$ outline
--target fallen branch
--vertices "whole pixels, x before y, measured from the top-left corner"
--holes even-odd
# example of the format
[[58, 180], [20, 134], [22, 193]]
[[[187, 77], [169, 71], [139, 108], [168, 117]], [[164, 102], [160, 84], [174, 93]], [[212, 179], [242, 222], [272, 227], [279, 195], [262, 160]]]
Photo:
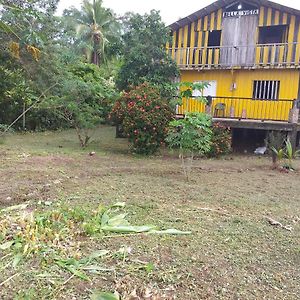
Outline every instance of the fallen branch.
[[281, 223], [280, 222], [269, 217], [266, 217], [267, 221], [268, 219], [269, 224], [273, 226], [277, 226], [288, 231], [292, 231], [292, 228], [290, 226], [286, 226]]

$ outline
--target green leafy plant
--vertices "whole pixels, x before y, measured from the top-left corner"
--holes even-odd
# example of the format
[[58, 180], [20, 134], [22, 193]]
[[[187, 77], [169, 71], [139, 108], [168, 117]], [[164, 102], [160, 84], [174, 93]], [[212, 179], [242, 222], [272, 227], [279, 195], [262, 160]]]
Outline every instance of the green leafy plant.
[[[192, 98], [193, 96], [194, 91], [200, 91], [200, 94], [207, 86], [208, 88], [209, 84], [208, 82], [181, 82], [178, 84], [179, 90], [179, 97], [180, 99], [187, 98]], [[193, 97], [197, 100], [201, 100], [199, 101], [206, 103], [206, 98], [202, 96], [197, 96], [199, 97]]]
[[211, 147], [210, 148], [209, 152], [207, 154], [208, 157], [217, 157], [228, 154], [232, 151], [231, 150], [232, 137], [230, 129], [218, 123], [214, 123], [212, 127]]
[[158, 11], [153, 10], [148, 14], [143, 15], [130, 13], [126, 15], [123, 20], [124, 32], [123, 39], [124, 43], [123, 52], [124, 58], [118, 74], [116, 80], [117, 87], [121, 90], [130, 90], [132, 86], [138, 86], [143, 83], [148, 82], [155, 86], [159, 91], [163, 98], [172, 98], [175, 89], [173, 84], [173, 79], [180, 74], [175, 62], [171, 58], [166, 51], [165, 45], [170, 39], [169, 30], [162, 21]]
[[65, 18], [70, 26], [74, 27], [77, 33], [74, 45], [75, 48], [84, 54], [87, 62], [99, 65], [103, 64], [106, 60], [107, 49], [109, 44], [112, 43], [120, 37], [120, 26], [112, 10], [103, 6], [102, 0], [83, 0], [80, 11], [74, 7], [64, 12]]
[[69, 125], [71, 127], [75, 128], [81, 147], [85, 148], [87, 146], [91, 139], [93, 132], [104, 119], [105, 117], [106, 106], [108, 105], [108, 100], [112, 99], [117, 96], [114, 90], [114, 86], [107, 80], [103, 78], [99, 68], [92, 64], [86, 64], [82, 63], [68, 67], [67, 71], [61, 75], [61, 83], [57, 90], [57, 95], [50, 97], [44, 104], [45, 107], [50, 107], [57, 115], [65, 120]]
[[[276, 137], [275, 141], [277, 142], [277, 149], [275, 146], [271, 147], [272, 152], [272, 156], [273, 168], [278, 168], [280, 162], [284, 161], [283, 163], [283, 167], [289, 170], [293, 170], [294, 169], [293, 164], [293, 159], [294, 159], [300, 156], [300, 150], [298, 150], [294, 151], [292, 144], [289, 138], [287, 138], [283, 143], [282, 140], [282, 134], [280, 139], [280, 137]], [[280, 144], [280, 149], [279, 147]]]
[[131, 144], [132, 151], [139, 154], [144, 154], [148, 155], [156, 152], [164, 141], [167, 131], [167, 126], [173, 115], [171, 108], [167, 100], [161, 98], [159, 90], [147, 83], [145, 83], [135, 87], [134, 87], [128, 92], [124, 92], [121, 97], [116, 103], [112, 110], [111, 119], [118, 124], [122, 124], [124, 131], [128, 138]]
[[285, 166], [290, 170], [294, 170], [293, 164], [292, 163], [293, 159], [294, 159], [300, 156], [300, 150], [298, 150], [294, 151], [292, 144], [289, 138], [285, 141], [285, 156], [287, 160], [287, 164]]
[[179, 154], [181, 161], [182, 168], [185, 176], [188, 181], [189, 179], [193, 160], [195, 155], [205, 155], [210, 151], [211, 143], [212, 131], [211, 127], [212, 123], [210, 116], [204, 113], [187, 113], [183, 119], [177, 120], [171, 122], [167, 138], [166, 140], [171, 148], [175, 149], [179, 149]]
[[278, 164], [281, 162], [284, 157], [284, 142], [285, 138], [282, 132], [278, 131], [273, 131], [269, 133], [265, 141], [266, 144], [269, 150], [271, 151], [273, 168], [275, 169], [278, 168]]

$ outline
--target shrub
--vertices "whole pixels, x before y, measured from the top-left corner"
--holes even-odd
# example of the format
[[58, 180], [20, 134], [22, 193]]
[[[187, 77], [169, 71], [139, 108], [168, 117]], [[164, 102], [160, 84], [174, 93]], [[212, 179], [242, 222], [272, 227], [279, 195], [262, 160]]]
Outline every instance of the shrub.
[[284, 146], [285, 136], [286, 136], [283, 132], [279, 131], [273, 131], [269, 132], [266, 139], [265, 140], [265, 144], [266, 144], [269, 151], [270, 152], [271, 152], [273, 168], [275, 169], [278, 168], [278, 165], [280, 161], [284, 158]]
[[123, 92], [122, 96], [115, 104], [111, 113], [111, 119], [118, 124], [122, 124], [124, 132], [127, 136], [132, 146], [132, 151], [139, 154], [152, 154], [156, 152], [164, 141], [167, 131], [168, 124], [172, 118], [173, 114], [169, 104], [166, 100], [161, 98], [160, 94], [158, 89], [146, 83], [142, 84], [133, 88], [128, 92]]
[[187, 113], [183, 119], [170, 122], [170, 126], [168, 134], [166, 141], [168, 142], [170, 148], [180, 149], [179, 151], [183, 173], [188, 181], [191, 172], [192, 164], [195, 154], [201, 155], [205, 155], [210, 151], [212, 134], [211, 123], [212, 123], [211, 118], [208, 114], [202, 113]]
[[230, 129], [221, 125], [220, 123], [214, 123], [212, 129], [211, 145], [210, 150], [207, 154], [208, 157], [217, 157], [228, 154], [231, 152], [231, 146], [232, 138]]

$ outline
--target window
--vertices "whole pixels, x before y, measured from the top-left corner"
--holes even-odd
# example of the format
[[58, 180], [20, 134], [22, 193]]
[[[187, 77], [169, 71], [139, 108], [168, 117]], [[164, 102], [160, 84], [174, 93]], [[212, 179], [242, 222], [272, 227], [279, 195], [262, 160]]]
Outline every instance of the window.
[[203, 89], [203, 93], [200, 93], [202, 92], [198, 90], [194, 90], [192, 96], [195, 97], [205, 96], [203, 97], [209, 96], [216, 97], [217, 87], [217, 81], [196, 81], [193, 83], [204, 83], [204, 82], [208, 83], [208, 86]]
[[279, 95], [280, 81], [274, 80], [275, 81], [257, 80], [259, 81], [254, 81], [253, 88], [253, 99], [273, 100], [277, 100]]
[[208, 42], [208, 47], [219, 47], [221, 42], [221, 30], [211, 30], [213, 31], [209, 31]]
[[271, 26], [259, 27], [259, 36], [258, 43], [261, 44], [269, 44], [280, 43], [284, 43], [286, 42], [287, 34], [287, 26], [285, 25], [278, 25], [276, 26]]

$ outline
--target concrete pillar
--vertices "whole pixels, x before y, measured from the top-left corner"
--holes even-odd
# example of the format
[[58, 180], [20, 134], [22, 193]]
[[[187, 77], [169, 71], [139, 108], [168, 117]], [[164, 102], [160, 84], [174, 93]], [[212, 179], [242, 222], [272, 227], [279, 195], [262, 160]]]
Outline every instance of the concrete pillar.
[[291, 108], [293, 109], [290, 109], [289, 113], [289, 117], [288, 122], [291, 123], [295, 124], [299, 122], [299, 109], [295, 107]]
[[291, 143], [293, 150], [294, 151], [296, 150], [297, 146], [297, 128], [295, 127], [292, 129], [293, 130], [288, 132], [288, 137]]

